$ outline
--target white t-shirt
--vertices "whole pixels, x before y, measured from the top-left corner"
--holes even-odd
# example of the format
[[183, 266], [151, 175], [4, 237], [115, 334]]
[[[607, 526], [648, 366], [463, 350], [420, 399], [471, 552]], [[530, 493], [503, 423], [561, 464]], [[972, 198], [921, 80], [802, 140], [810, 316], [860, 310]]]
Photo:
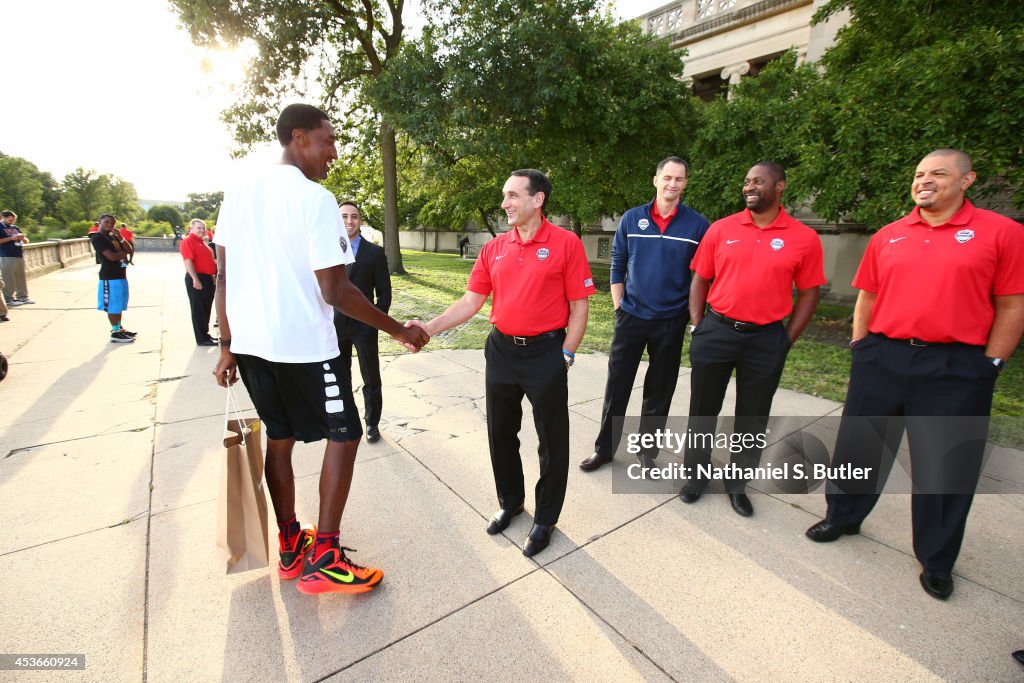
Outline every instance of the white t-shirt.
[[333, 308], [324, 301], [314, 271], [354, 262], [335, 197], [328, 190], [306, 178], [297, 167], [277, 164], [226, 195], [217, 222], [216, 243], [225, 249], [227, 268], [227, 311], [230, 327], [232, 352], [257, 356], [270, 361], [290, 363], [320, 362], [340, 355], [333, 319]]

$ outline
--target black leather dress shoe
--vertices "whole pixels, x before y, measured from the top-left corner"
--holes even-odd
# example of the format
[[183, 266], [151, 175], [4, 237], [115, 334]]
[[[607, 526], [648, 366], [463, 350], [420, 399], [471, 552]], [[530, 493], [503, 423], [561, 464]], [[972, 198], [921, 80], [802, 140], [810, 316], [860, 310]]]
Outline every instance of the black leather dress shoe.
[[594, 471], [600, 468], [600, 467], [613, 461], [613, 457], [604, 457], [594, 452], [594, 454], [580, 462], [579, 467], [582, 471], [589, 472]]
[[210, 338], [205, 340], [204, 340], [197, 343], [197, 346], [217, 346], [218, 344], [217, 340]]
[[656, 456], [645, 453], [641, 453], [637, 455], [637, 459], [643, 471], [646, 472], [656, 467]]
[[752, 504], [748, 497], [745, 493], [730, 493], [729, 497], [732, 508], [739, 516], [749, 517], [753, 515], [753, 509]]
[[1012, 655], [1020, 664], [1024, 665], [1024, 650], [1019, 650], [1012, 653]]
[[529, 558], [539, 553], [548, 547], [555, 525], [543, 525], [535, 524], [532, 529], [523, 547], [523, 554]]
[[375, 425], [372, 426], [368, 425], [366, 432], [367, 439], [366, 439], [368, 443], [375, 443], [380, 440], [381, 436], [378, 427]]
[[921, 573], [919, 578], [922, 587], [928, 594], [937, 599], [944, 600], [948, 599], [953, 592], [954, 584], [951, 573], [939, 572], [933, 572], [926, 570]]
[[679, 494], [680, 498], [684, 503], [691, 504], [696, 502], [702, 495], [704, 487], [701, 485], [693, 481], [689, 481], [684, 485]]
[[513, 510], [501, 509], [494, 513], [486, 530], [488, 534], [493, 535], [497, 534], [505, 530], [509, 525], [514, 517], [520, 514], [525, 510], [522, 504]]
[[805, 535], [813, 541], [821, 543], [834, 541], [844, 535], [855, 535], [860, 533], [860, 525], [844, 526], [836, 525], [831, 523], [826, 520], [822, 520], [811, 527], [806, 531]]

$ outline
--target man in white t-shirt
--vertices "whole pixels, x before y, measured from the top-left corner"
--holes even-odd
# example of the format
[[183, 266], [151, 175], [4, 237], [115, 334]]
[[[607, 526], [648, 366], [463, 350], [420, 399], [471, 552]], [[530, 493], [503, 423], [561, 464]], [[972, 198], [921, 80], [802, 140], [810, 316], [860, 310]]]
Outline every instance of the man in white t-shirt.
[[[334, 309], [386, 332], [415, 353], [430, 337], [418, 327], [407, 328], [372, 305], [348, 279], [345, 266], [354, 259], [334, 195], [314, 181], [326, 177], [330, 164], [337, 159], [334, 130], [326, 113], [310, 105], [296, 104], [284, 108], [277, 122], [277, 136], [283, 148], [282, 163], [268, 169], [226, 196], [219, 215], [217, 236], [218, 272], [216, 299], [221, 335], [221, 354], [214, 373], [220, 386], [234, 384], [240, 375], [267, 432], [266, 477], [279, 527], [280, 561], [277, 574], [284, 579], [299, 578], [298, 590], [311, 594], [332, 592], [359, 593], [371, 590], [382, 580], [383, 572], [351, 563], [339, 541], [340, 522], [350, 487], [358, 443], [363, 431], [342, 363], [333, 320]], [[328, 439], [321, 473], [318, 527], [301, 528], [295, 516], [295, 496], [291, 454], [296, 439], [306, 442]]]

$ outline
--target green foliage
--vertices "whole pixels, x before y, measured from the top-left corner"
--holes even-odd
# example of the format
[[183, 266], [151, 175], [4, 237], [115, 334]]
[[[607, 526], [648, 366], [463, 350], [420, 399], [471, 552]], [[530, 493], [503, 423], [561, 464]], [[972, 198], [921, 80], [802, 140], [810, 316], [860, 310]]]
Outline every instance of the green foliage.
[[173, 228], [171, 224], [165, 221], [143, 220], [132, 230], [136, 236], [151, 237], [162, 237], [166, 235], [173, 235]]
[[22, 158], [0, 155], [0, 208], [13, 211], [18, 215], [19, 223], [27, 223], [41, 217], [41, 211], [44, 207], [43, 196], [44, 187], [38, 178], [39, 172], [35, 166]]
[[701, 105], [701, 119], [689, 160], [692, 168], [686, 194], [686, 202], [713, 220], [742, 210], [742, 181], [748, 170], [759, 160], [773, 160], [787, 168], [787, 187], [784, 197], [785, 204], [791, 207], [804, 203], [811, 197], [814, 187], [801, 169], [801, 162], [818, 137], [807, 102], [814, 99], [820, 78], [814, 66], [796, 66], [796, 55], [791, 52], [765, 67], [756, 78], [745, 79], [733, 89], [731, 99], [720, 98]]
[[80, 167], [66, 175], [62, 184], [63, 194], [58, 203], [59, 214], [67, 221], [95, 220], [102, 211], [110, 204], [109, 177], [97, 174], [94, 170], [87, 170]]
[[418, 41], [408, 44], [389, 70], [369, 90], [384, 112], [424, 150], [425, 178], [430, 187], [420, 219], [425, 223], [461, 223], [470, 218], [490, 219], [500, 202], [500, 188], [512, 169], [535, 166], [549, 174], [554, 186], [548, 212], [569, 216], [575, 228], [649, 199], [654, 194], [650, 183], [658, 160], [687, 148], [696, 118], [693, 99], [673, 84], [682, 74], [682, 53], [644, 35], [633, 23], [618, 24], [593, 0], [554, 0], [533, 6], [528, 13], [514, 0], [484, 3], [459, 0], [431, 0], [426, 9], [432, 20]]
[[91, 220], [79, 220], [66, 223], [66, 238], [70, 239], [86, 237], [93, 223]]
[[382, 172], [385, 248], [392, 272], [403, 272], [398, 241], [398, 190], [394, 129], [377, 115], [375, 100], [367, 95], [366, 85], [386, 72], [402, 44], [404, 27], [402, 20], [403, 0], [364, 0], [361, 4], [334, 0], [312, 0], [308, 2], [280, 2], [276, 0], [170, 0], [184, 26], [188, 28], [194, 42], [202, 46], [233, 45], [244, 42], [255, 47], [258, 53], [249, 66], [247, 79], [238, 96], [237, 104], [224, 113], [224, 120], [233, 126], [236, 139], [244, 146], [273, 138], [273, 128], [281, 102], [308, 99], [310, 95], [323, 100], [325, 110], [339, 115], [342, 144], [350, 142], [346, 132], [377, 130]]
[[143, 217], [144, 212], [137, 202], [138, 198], [134, 185], [120, 178], [111, 178], [108, 186], [109, 198], [109, 207], [108, 212], [118, 217], [118, 221], [129, 222], [135, 222]]
[[173, 226], [181, 226], [184, 230], [184, 225], [181, 214], [176, 207], [169, 205], [155, 205], [148, 210], [146, 216], [149, 221], [160, 222], [166, 222]]
[[215, 220], [219, 212], [219, 208], [223, 201], [224, 195], [223, 190], [218, 192], [200, 193], [190, 193], [184, 207], [183, 214], [189, 219], [197, 218], [207, 221]]

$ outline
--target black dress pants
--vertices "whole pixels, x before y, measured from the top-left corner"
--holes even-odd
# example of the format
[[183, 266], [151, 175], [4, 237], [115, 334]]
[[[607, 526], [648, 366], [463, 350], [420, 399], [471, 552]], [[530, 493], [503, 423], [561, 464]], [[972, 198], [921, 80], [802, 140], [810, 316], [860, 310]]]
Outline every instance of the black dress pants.
[[[777, 389], [791, 343], [787, 332], [781, 321], [749, 331], [739, 331], [729, 324], [707, 314], [693, 333], [690, 348], [691, 372], [691, 391], [689, 431], [696, 434], [714, 434], [730, 378], [734, 368], [736, 372], [736, 399], [734, 433], [758, 435], [765, 432], [774, 395]], [[711, 461], [711, 445], [687, 446], [683, 462], [695, 478], [699, 466], [707, 467]], [[754, 445], [732, 454], [731, 462], [738, 467], [757, 467], [763, 449]], [[741, 478], [725, 479], [729, 493], [743, 493], [748, 480]]]
[[382, 382], [379, 363], [378, 331], [374, 328], [357, 321], [349, 319], [344, 322], [336, 324], [340, 351], [343, 366], [347, 369], [350, 385], [352, 384], [352, 350], [354, 345], [357, 353], [360, 372], [363, 383], [364, 413], [366, 426], [379, 426], [382, 410]]
[[[629, 399], [644, 350], [649, 353], [649, 364], [644, 381], [640, 428], [641, 433], [650, 433], [665, 426], [678, 378], [685, 327], [689, 319], [688, 313], [670, 319], [648, 320], [633, 316], [619, 308], [615, 313], [615, 327], [608, 363], [608, 373], [599, 432], [595, 442], [595, 452], [604, 459], [613, 456], [621, 439], [621, 422], [616, 430], [615, 419], [625, 416]], [[657, 449], [652, 449], [646, 454], [657, 457]]]
[[540, 477], [535, 488], [535, 524], [554, 525], [558, 520], [565, 499], [569, 462], [569, 430], [567, 372], [561, 350], [565, 335], [559, 335], [524, 346], [516, 345], [495, 331], [488, 336], [485, 348], [486, 370], [485, 375], [488, 436], [492, 468], [500, 507], [504, 509], [514, 509], [525, 502], [524, 477], [518, 436], [522, 423], [522, 400], [525, 394], [531, 404], [539, 442]]
[[192, 323], [196, 344], [210, 339], [209, 328], [209, 322], [215, 295], [215, 287], [213, 275], [197, 273], [202, 289], [198, 290], [193, 287], [193, 278], [186, 272], [185, 279], [185, 284], [189, 299]]
[[911, 503], [914, 553], [924, 569], [936, 572], [951, 572], [958, 555], [983, 460], [994, 385], [998, 374], [981, 347], [956, 344], [918, 346], [872, 333], [855, 345], [847, 397], [833, 460], [833, 468], [844, 464], [871, 469], [871, 477], [862, 483], [829, 482], [826, 489], [827, 519], [837, 525], [859, 525], [873, 509], [890, 471], [905, 430], [908, 434], [914, 490]]

